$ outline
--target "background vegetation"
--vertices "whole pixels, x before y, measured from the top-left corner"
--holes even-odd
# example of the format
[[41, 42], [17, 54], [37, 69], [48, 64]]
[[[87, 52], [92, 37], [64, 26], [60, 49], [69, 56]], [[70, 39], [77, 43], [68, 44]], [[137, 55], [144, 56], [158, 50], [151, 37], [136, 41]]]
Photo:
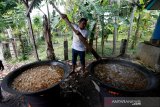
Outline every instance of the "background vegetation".
[[[131, 55], [131, 56], [135, 55], [138, 43], [145, 41], [149, 41], [152, 35], [156, 21], [159, 15], [159, 11], [149, 11], [145, 9], [145, 5], [147, 4], [148, 0], [52, 0], [58, 7], [63, 6], [71, 22], [76, 23], [82, 17], [87, 17], [88, 21], [87, 29], [89, 30], [89, 44], [97, 51], [99, 55], [104, 57], [113, 56], [118, 56], [120, 49], [120, 44], [122, 39], [127, 39], [128, 41], [127, 54]], [[49, 0], [34, 0], [34, 2], [29, 0], [0, 0], [0, 42], [3, 43], [4, 41], [9, 42], [12, 37], [15, 40], [16, 44], [17, 56], [9, 60], [14, 63], [18, 61], [23, 61], [25, 60], [34, 61], [39, 59], [44, 60], [48, 57], [46, 51], [47, 47], [44, 34], [44, 16], [40, 15], [40, 13], [47, 16], [50, 30], [50, 35], [53, 46], [54, 52], [56, 59], [64, 60], [64, 50], [63, 41], [68, 41], [68, 49], [69, 59], [71, 59], [71, 52], [72, 32], [70, 28], [66, 24], [60, 17], [55, 10], [51, 11], [48, 7], [49, 3]], [[39, 9], [39, 13], [34, 16], [26, 15], [26, 13], [31, 5], [31, 13], [34, 8]], [[95, 58], [89, 53], [87, 53], [87, 60], [92, 60]], [[49, 12], [46, 13], [40, 8], [45, 5]], [[31, 35], [30, 27], [31, 25], [32, 27], [34, 39]], [[29, 18], [30, 18], [32, 22], [30, 26]], [[10, 38], [10, 33], [12, 36]], [[6, 30], [9, 29], [9, 31]]]

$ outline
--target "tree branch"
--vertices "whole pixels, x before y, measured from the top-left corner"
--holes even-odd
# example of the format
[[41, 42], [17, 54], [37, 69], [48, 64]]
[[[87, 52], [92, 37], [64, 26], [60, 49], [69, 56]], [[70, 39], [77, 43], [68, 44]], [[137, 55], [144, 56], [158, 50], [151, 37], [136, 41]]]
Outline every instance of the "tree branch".
[[25, 4], [26, 8], [28, 5], [27, 1], [23, 0], [21, 1]]
[[38, 6], [37, 8], [45, 15], [46, 15]]
[[[26, 14], [28, 16], [31, 11], [32, 8], [35, 1], [36, 0], [33, 0], [29, 6], [29, 7]], [[29, 0], [27, 0], [27, 1], [28, 1]]]

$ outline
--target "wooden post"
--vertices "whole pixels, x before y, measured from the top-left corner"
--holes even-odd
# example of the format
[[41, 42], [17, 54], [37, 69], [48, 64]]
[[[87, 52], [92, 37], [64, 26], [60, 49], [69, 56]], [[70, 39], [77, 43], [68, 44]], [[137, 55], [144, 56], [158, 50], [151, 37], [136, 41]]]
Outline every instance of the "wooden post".
[[16, 39], [14, 38], [12, 39], [11, 40], [12, 44], [14, 53], [15, 53], [15, 57], [18, 58], [16, 47]]
[[114, 28], [113, 41], [113, 49], [112, 53], [113, 55], [116, 54], [116, 49], [117, 45], [116, 47], [117, 43], [116, 41], [117, 41], [118, 30], [117, 21], [117, 17], [115, 17], [115, 23]]
[[50, 60], [55, 60], [55, 56], [53, 47], [51, 38], [51, 34], [50, 27], [48, 21], [48, 19], [46, 15], [44, 15], [44, 17], [42, 18], [44, 18], [43, 22], [44, 34], [45, 39], [47, 47], [47, 58]]
[[120, 56], [123, 56], [124, 55], [126, 51], [127, 41], [126, 39], [122, 39], [121, 41], [120, 52]]
[[64, 60], [68, 60], [68, 41], [66, 39], [64, 42]]
[[4, 59], [8, 59], [11, 58], [11, 55], [9, 47], [9, 43], [8, 42], [4, 42], [3, 44], [2, 42], [2, 47], [3, 55]]

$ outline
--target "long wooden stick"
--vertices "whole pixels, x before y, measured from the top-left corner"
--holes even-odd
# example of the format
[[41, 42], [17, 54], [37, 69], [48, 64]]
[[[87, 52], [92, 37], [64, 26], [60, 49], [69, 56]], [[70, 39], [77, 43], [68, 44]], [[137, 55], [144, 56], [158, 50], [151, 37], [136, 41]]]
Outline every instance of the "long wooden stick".
[[[89, 50], [94, 56], [97, 60], [100, 60], [101, 58], [94, 49], [90, 46], [86, 40], [82, 35], [83, 34], [79, 33], [78, 36], [81, 41], [86, 47], [88, 50], [89, 48]], [[76, 30], [69, 21], [70, 20], [67, 20], [66, 18], [64, 19], [69, 26], [70, 27], [71, 27], [72, 29], [76, 34]], [[61, 15], [62, 15], [62, 14], [59, 10], [54, 4], [52, 1], [50, 2], [53, 7], [53, 9], [54, 7], [56, 11]]]

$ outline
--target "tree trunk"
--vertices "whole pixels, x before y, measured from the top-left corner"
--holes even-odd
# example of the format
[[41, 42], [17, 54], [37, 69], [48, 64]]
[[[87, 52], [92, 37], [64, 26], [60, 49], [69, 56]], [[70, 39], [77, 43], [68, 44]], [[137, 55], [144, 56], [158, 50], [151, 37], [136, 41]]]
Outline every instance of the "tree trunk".
[[9, 26], [9, 29], [7, 31], [8, 35], [11, 40], [12, 45], [14, 54], [17, 59], [17, 54], [15, 42], [14, 37], [13, 35], [11, 26]]
[[68, 41], [66, 40], [64, 40], [64, 60], [68, 60]]
[[126, 47], [127, 40], [126, 39], [122, 39], [121, 42], [120, 51], [120, 55], [118, 56], [124, 56], [125, 55]]
[[[69, 59], [68, 56], [68, 44], [67, 35], [64, 35], [64, 60], [68, 60]], [[62, 35], [62, 34], [61, 33], [61, 35]]]
[[23, 56], [25, 56], [24, 47], [23, 41], [21, 35], [21, 33], [19, 33], [18, 36], [20, 43], [20, 48], [22, 57]]
[[[39, 61], [39, 59], [36, 45], [35, 38], [33, 32], [32, 23], [31, 22], [30, 13], [27, 15], [27, 19], [29, 28], [29, 32], [31, 39], [32, 37], [32, 42], [34, 51], [34, 55], [37, 61]], [[26, 8], [26, 12], [27, 12], [29, 8], [28, 1], [28, 0], [25, 1], [23, 0], [24, 5], [25, 3]]]
[[7, 42], [3, 43], [2, 44], [2, 50], [4, 59], [7, 60], [11, 58], [11, 54], [9, 46], [9, 43]]
[[101, 36], [101, 40], [102, 52], [102, 57], [104, 54], [104, 14], [101, 19], [100, 17], [101, 29], [102, 27]]
[[134, 18], [134, 14], [137, 8], [136, 4], [133, 8], [130, 19], [130, 26], [128, 32], [127, 44], [127, 48], [126, 51], [127, 51], [130, 38], [132, 31], [133, 22]]
[[47, 27], [44, 27], [46, 29], [45, 33], [46, 31], [45, 35], [45, 39], [47, 44], [47, 58], [50, 60], [55, 60], [55, 55], [52, 43], [52, 38], [50, 37], [52, 37], [51, 33], [50, 20], [50, 15], [48, 3], [48, 0], [46, 0], [47, 5], [47, 9], [48, 19], [46, 15], [44, 17], [44, 21], [47, 21], [43, 23], [45, 23], [45, 25], [43, 25]]
[[95, 22], [93, 29], [92, 29], [89, 41], [89, 45], [92, 47], [93, 47], [93, 42], [95, 34], [96, 27], [96, 23]]
[[27, 32], [28, 44], [33, 44], [31, 43], [32, 39], [31, 41], [31, 36], [29, 35], [31, 35], [29, 30], [29, 26], [27, 29], [28, 31]]
[[139, 11], [139, 14], [137, 22], [137, 26], [135, 34], [131, 47], [131, 49], [134, 49], [137, 43], [137, 40], [139, 36], [139, 32], [140, 24], [141, 15]]
[[96, 52], [97, 50], [98, 41], [99, 29], [97, 25], [96, 24]]
[[48, 0], [46, 0], [47, 5], [47, 9], [48, 19], [48, 28], [50, 28], [50, 15], [48, 3]]
[[51, 33], [50, 28], [48, 24], [48, 19], [46, 15], [45, 14], [43, 18], [44, 18], [43, 24], [44, 30], [44, 35], [47, 46], [47, 58], [50, 60], [55, 60], [55, 56], [53, 47], [51, 37]]
[[[104, 13], [100, 18], [101, 30], [102, 28], [101, 35], [101, 40], [102, 52], [102, 57], [104, 54]], [[102, 7], [103, 1], [104, 0], [101, 0], [101, 3], [100, 3]]]
[[112, 54], [114, 55], [116, 52], [116, 42], [117, 38], [116, 40], [118, 34], [118, 30], [117, 21], [117, 17], [115, 17], [115, 22], [114, 29], [113, 42], [113, 49]]
[[31, 22], [30, 13], [27, 17], [27, 19], [29, 26], [30, 35], [32, 39], [32, 42], [34, 51], [34, 55], [37, 61], [39, 61], [39, 56], [38, 55], [37, 48], [34, 35], [33, 32], [32, 23]]
[[16, 39], [13, 38], [11, 41], [12, 43], [14, 54], [15, 52], [15, 57], [18, 58], [16, 47]]

